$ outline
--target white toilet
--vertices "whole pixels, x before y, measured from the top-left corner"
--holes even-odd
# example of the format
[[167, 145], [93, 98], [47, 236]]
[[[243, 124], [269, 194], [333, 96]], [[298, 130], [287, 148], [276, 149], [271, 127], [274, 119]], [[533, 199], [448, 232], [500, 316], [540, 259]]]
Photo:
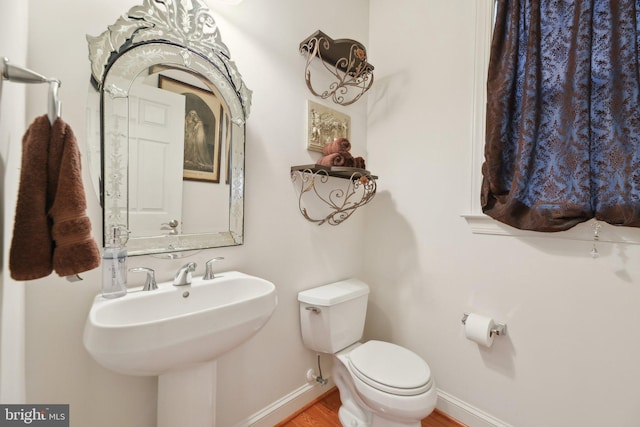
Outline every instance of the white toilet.
[[365, 283], [356, 279], [350, 279], [303, 291], [299, 295], [302, 336], [306, 347], [315, 351], [334, 355], [333, 378], [339, 390], [342, 405], [338, 411], [341, 425], [348, 427], [419, 427], [421, 420], [429, 415], [435, 407], [437, 398], [436, 389], [429, 367], [425, 361], [416, 354], [405, 348], [394, 344], [380, 341], [359, 342], [363, 333], [369, 289]]

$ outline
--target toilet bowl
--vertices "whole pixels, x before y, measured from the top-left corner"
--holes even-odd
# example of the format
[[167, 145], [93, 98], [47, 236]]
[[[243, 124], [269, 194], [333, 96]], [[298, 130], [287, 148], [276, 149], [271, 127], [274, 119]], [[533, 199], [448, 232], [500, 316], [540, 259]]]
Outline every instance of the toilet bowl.
[[382, 426], [386, 427], [399, 426], [420, 426], [420, 421], [431, 413], [436, 406], [437, 394], [428, 365], [419, 356], [403, 347], [391, 343], [379, 341], [370, 341], [363, 343], [358, 343], [336, 354], [334, 358], [334, 380], [339, 390], [342, 402], [349, 399], [354, 399], [362, 409], [370, 411], [369, 423], [358, 424], [353, 421], [358, 418], [352, 414], [341, 414], [341, 422], [346, 426]]
[[428, 364], [415, 353], [399, 345], [377, 340], [359, 342], [363, 332], [369, 286], [359, 280], [350, 279], [299, 293], [302, 334], [305, 345], [313, 350], [334, 355], [333, 378], [339, 390], [342, 405], [339, 410], [339, 417], [343, 426], [356, 427], [419, 427], [421, 420], [429, 415], [435, 407], [437, 398], [436, 388]]

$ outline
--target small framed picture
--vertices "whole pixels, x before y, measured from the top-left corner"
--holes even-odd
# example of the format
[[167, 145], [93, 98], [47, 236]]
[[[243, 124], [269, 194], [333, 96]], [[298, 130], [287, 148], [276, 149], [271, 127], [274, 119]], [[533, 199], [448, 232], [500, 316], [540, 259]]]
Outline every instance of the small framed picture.
[[185, 96], [185, 109], [184, 156], [183, 179], [203, 181], [220, 183], [221, 140], [224, 136], [222, 132], [228, 132], [228, 125], [224, 123], [224, 111], [220, 101], [213, 92], [164, 76], [160, 74], [158, 84], [159, 88], [181, 94]]
[[330, 143], [337, 138], [342, 137], [350, 140], [350, 116], [347, 115], [325, 106], [308, 100], [307, 110], [308, 110], [307, 126], [308, 130], [307, 141], [307, 150], [322, 152], [324, 146]]

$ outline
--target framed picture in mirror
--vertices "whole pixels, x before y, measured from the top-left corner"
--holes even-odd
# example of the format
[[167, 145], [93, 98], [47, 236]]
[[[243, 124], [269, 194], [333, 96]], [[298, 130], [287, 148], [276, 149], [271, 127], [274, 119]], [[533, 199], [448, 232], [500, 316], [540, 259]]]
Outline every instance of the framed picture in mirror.
[[224, 121], [224, 111], [220, 101], [213, 92], [160, 74], [158, 82], [159, 88], [183, 95], [185, 99], [184, 120], [184, 155], [183, 180], [195, 180], [216, 183], [220, 183], [221, 142], [223, 134]]

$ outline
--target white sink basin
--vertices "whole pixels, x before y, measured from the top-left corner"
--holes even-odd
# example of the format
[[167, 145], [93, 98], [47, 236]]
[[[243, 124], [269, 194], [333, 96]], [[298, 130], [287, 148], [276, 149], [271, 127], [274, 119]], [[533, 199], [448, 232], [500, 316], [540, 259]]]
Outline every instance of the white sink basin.
[[264, 279], [233, 271], [220, 273], [213, 279], [205, 281], [200, 277], [194, 278], [190, 286], [173, 286], [172, 281], [158, 284], [159, 289], [151, 291], [131, 290], [123, 298], [107, 299], [99, 296], [95, 299], [86, 322], [83, 339], [85, 347], [95, 360], [105, 367], [120, 373], [132, 375], [158, 375], [198, 363], [210, 361], [243, 343], [260, 330], [271, 316], [277, 304], [277, 297], [274, 284]]

